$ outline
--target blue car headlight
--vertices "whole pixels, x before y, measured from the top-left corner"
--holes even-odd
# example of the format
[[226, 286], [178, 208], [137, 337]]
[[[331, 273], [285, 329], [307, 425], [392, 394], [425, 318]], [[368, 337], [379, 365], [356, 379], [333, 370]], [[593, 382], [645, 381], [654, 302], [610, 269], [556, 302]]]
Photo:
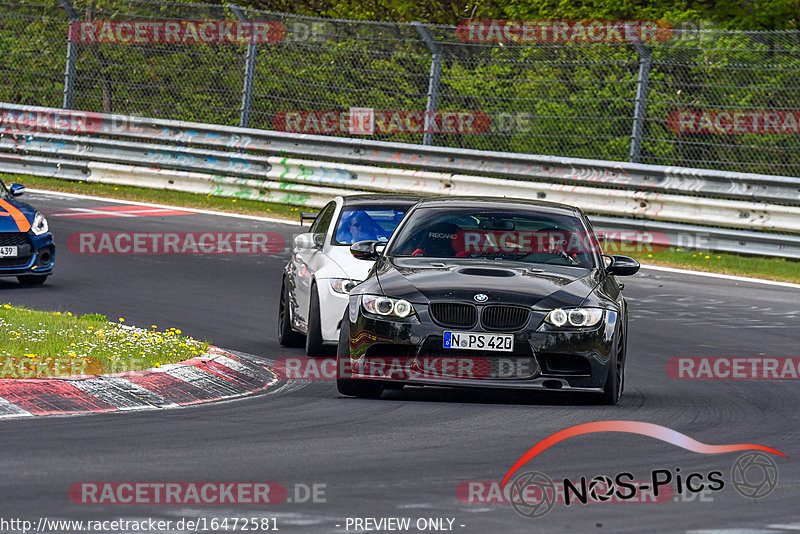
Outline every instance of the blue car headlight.
[[46, 219], [40, 212], [36, 212], [33, 222], [31, 225], [31, 230], [35, 236], [41, 235], [47, 233], [49, 229], [48, 223]]

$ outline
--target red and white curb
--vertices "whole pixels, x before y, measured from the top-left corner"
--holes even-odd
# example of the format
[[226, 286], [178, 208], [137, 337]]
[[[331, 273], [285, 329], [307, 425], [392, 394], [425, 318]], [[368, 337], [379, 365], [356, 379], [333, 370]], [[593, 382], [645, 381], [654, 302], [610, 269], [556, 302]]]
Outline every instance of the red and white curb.
[[213, 347], [203, 356], [154, 369], [97, 376], [38, 379], [0, 379], [0, 419], [6, 418], [51, 415], [66, 415], [93, 412], [106, 412], [171, 408], [233, 398], [264, 390], [278, 382], [276, 375], [262, 363]]

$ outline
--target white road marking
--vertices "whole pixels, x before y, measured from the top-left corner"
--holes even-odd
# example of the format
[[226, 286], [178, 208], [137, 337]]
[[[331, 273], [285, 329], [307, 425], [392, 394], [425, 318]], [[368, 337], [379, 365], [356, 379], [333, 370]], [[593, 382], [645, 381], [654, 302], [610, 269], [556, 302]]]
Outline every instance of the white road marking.
[[105, 375], [97, 379], [110, 383], [111, 386], [140, 399], [144, 402], [152, 406], [163, 408], [177, 407], [177, 404], [164, 398], [156, 393], [130, 381], [122, 377]]
[[223, 355], [219, 355], [213, 358], [213, 360], [218, 363], [251, 378], [257, 379], [261, 378], [256, 370], [238, 361]]
[[192, 366], [181, 366], [177, 368], [169, 370], [167, 374], [197, 387], [205, 392], [217, 395], [222, 398], [234, 395], [240, 395], [249, 391], [244, 387], [208, 372]]
[[31, 416], [33, 415], [31, 413], [17, 406], [4, 398], [0, 397], [0, 418], [20, 417]]
[[800, 523], [792, 523], [790, 524], [771, 524], [766, 527], [771, 528], [787, 530], [793, 530], [800, 531]]
[[169, 402], [164, 398], [129, 381], [116, 377], [111, 377], [115, 379], [100, 378], [70, 381], [70, 384], [90, 395], [94, 396], [121, 411], [146, 409], [154, 407], [167, 407]]
[[76, 217], [85, 218], [86, 215], [95, 215], [112, 218], [115, 217], [132, 218], [144, 216], [152, 216], [160, 214], [166, 214], [170, 215], [179, 210], [164, 208], [137, 209], [128, 211], [120, 210], [116, 210], [112, 211], [95, 208], [72, 207], [69, 212], [48, 213], [47, 216], [62, 217]]
[[647, 264], [641, 264], [643, 269], [659, 271], [679, 274], [700, 276], [743, 282], [753, 283], [800, 289], [800, 284], [755, 278], [699, 271], [695, 271], [686, 269], [679, 269], [668, 267], [651, 265]]
[[198, 214], [222, 216], [226, 217], [277, 223], [295, 226], [300, 226], [300, 222], [287, 219], [240, 214], [186, 207], [140, 202], [128, 200], [115, 199], [96, 196], [32, 189], [26, 189], [30, 193], [80, 199], [93, 200], [111, 203], [150, 207], [162, 209], [177, 210], [185, 211]]

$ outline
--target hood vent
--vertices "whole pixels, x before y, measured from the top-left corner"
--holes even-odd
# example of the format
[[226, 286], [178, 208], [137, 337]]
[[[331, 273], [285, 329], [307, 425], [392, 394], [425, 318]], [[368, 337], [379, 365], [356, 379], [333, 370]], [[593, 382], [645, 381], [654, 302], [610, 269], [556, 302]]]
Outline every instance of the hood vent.
[[467, 267], [456, 270], [460, 274], [478, 276], [501, 277], [512, 277], [516, 275], [514, 271], [503, 269], [472, 267]]

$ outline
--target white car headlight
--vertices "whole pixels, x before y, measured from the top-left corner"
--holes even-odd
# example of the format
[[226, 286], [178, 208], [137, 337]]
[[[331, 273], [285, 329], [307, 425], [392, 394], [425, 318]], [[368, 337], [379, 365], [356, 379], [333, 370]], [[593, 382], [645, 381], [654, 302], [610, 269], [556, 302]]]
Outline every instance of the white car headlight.
[[41, 235], [48, 232], [49, 228], [48, 223], [46, 219], [40, 212], [36, 212], [33, 222], [31, 226], [31, 231], [36, 235]]
[[333, 290], [334, 291], [341, 294], [349, 294], [350, 290], [360, 282], [354, 280], [346, 279], [330, 279], [330, 285]]
[[597, 325], [603, 319], [603, 309], [599, 308], [583, 308], [563, 309], [557, 308], [548, 313], [544, 320], [551, 325], [558, 327], [589, 327]]
[[362, 295], [362, 304], [365, 310], [376, 315], [387, 316], [393, 316], [403, 318], [407, 317], [414, 313], [413, 305], [404, 299], [398, 299], [382, 296], [366, 295]]

